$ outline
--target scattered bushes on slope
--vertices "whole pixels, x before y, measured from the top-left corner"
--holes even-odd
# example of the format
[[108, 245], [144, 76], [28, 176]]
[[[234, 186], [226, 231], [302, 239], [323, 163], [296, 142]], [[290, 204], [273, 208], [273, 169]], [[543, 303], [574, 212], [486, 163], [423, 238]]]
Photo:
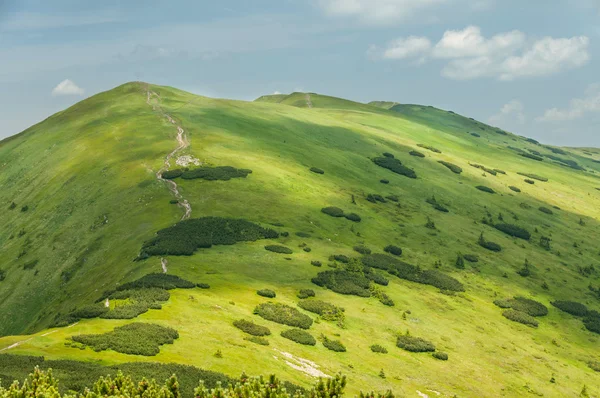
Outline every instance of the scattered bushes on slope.
[[449, 359], [448, 354], [444, 352], [435, 352], [431, 355], [436, 359], [446, 361]]
[[305, 299], [311, 297], [315, 297], [315, 293], [314, 290], [310, 289], [301, 289], [297, 295], [297, 297], [301, 299]]
[[531, 236], [530, 232], [525, 229], [512, 224], [504, 223], [494, 224], [494, 226], [496, 229], [509, 235], [515, 237], [526, 240], [529, 240]]
[[402, 255], [402, 250], [400, 247], [393, 245], [387, 245], [384, 249], [384, 251], [393, 255], [398, 256]]
[[498, 252], [500, 252], [502, 249], [500, 245], [496, 243], [489, 241], [486, 240], [483, 233], [482, 233], [479, 238], [478, 243], [480, 246], [485, 248], [491, 251]]
[[410, 352], [435, 352], [435, 346], [430, 342], [421, 338], [408, 335], [402, 335], [397, 337], [397, 343], [396, 343], [398, 347]]
[[477, 189], [484, 192], [492, 194], [495, 194], [495, 191], [493, 189], [486, 186], [479, 185], [481, 186], [476, 186], [476, 190]]
[[269, 289], [260, 289], [262, 290], [258, 290], [257, 293], [260, 296], [270, 298], [274, 298], [276, 297], [276, 293], [273, 290]]
[[426, 199], [426, 203], [430, 204], [432, 205], [434, 209], [438, 210], [438, 211], [446, 213], [449, 212], [449, 209], [445, 207], [445, 206], [438, 202], [434, 195], [430, 198]]
[[420, 152], [415, 150], [412, 150], [408, 153], [412, 156], [423, 158], [426, 156], [424, 154]]
[[353, 247], [354, 251], [364, 255], [371, 254], [372, 250], [367, 247], [362, 245], [358, 245]]
[[522, 176], [529, 177], [529, 178], [543, 182], [548, 182], [549, 180], [548, 178], [540, 176], [536, 174], [530, 173], [525, 173], [519, 172], [516, 174], [518, 174]]
[[346, 352], [346, 348], [340, 341], [336, 340], [332, 340], [326, 337], [327, 336], [322, 336], [322, 342], [324, 346], [325, 347], [330, 350], [336, 352]]
[[264, 246], [265, 250], [281, 254], [292, 254], [293, 250], [285, 246], [279, 245], [268, 245]]
[[258, 305], [254, 310], [254, 314], [258, 315], [267, 320], [294, 327], [298, 327], [304, 329], [309, 329], [313, 322], [311, 318], [292, 307], [283, 304], [266, 302]]
[[535, 318], [526, 313], [516, 310], [512, 309], [508, 309], [503, 311], [502, 315], [506, 318], [512, 321], [535, 327], [538, 327], [539, 323]]
[[248, 169], [239, 169], [229, 166], [221, 166], [217, 167], [202, 167], [185, 171], [182, 173], [181, 178], [186, 179], [201, 179], [213, 181], [218, 180], [227, 181], [233, 178], [246, 178], [248, 174], [252, 173], [252, 171]]
[[248, 221], [241, 219], [233, 219], [217, 217], [205, 217], [185, 220], [157, 232], [157, 236], [144, 243], [138, 259], [143, 259], [150, 256], [163, 255], [191, 255], [199, 248], [209, 248], [213, 245], [230, 245], [244, 241], [255, 241], [261, 239], [271, 239], [276, 238], [280, 235], [272, 229], [267, 229]]
[[588, 313], [588, 308], [583, 304], [577, 302], [569, 301], [564, 301], [558, 300], [551, 302], [551, 305], [563, 311], [575, 316], [586, 316]]
[[476, 263], [479, 261], [478, 256], [471, 254], [466, 254], [462, 257], [467, 261], [472, 263]]
[[264, 326], [258, 325], [250, 321], [244, 320], [237, 320], [233, 322], [234, 326], [239, 329], [248, 334], [255, 336], [266, 336], [271, 334], [270, 329]]
[[423, 144], [417, 144], [417, 146], [428, 150], [435, 153], [442, 153], [441, 150], [438, 149], [434, 147]]
[[312, 278], [312, 282], [318, 286], [325, 287], [337, 293], [349, 295], [355, 295], [361, 297], [370, 297], [371, 295], [369, 288], [370, 282], [363, 274], [356, 272], [352, 272], [345, 270], [338, 269], [334, 270], [330, 270], [318, 273], [316, 277]]
[[510, 189], [515, 192], [520, 193], [521, 191], [522, 190], [517, 187], [513, 186], [509, 186], [509, 190]]
[[543, 161], [543, 158], [540, 156], [531, 153], [521, 152], [520, 155], [527, 158], [538, 161]]
[[378, 344], [375, 344], [370, 346], [371, 351], [375, 353], [379, 353], [386, 354], [388, 353], [388, 350], [384, 347]]
[[366, 198], [366, 200], [372, 203], [376, 203], [375, 204], [379, 202], [382, 203], [386, 203], [386, 201], [384, 197], [378, 194], [368, 194]]
[[[496, 176], [498, 172], [496, 169], [491, 169], [479, 164], [469, 163], [470, 166], [480, 169], [488, 173], [489, 174]], [[503, 174], [505, 174], [504, 172]]]
[[335, 217], [344, 217], [344, 211], [341, 209], [337, 207], [329, 206], [331, 207], [326, 207], [321, 209], [321, 212], [330, 216]]
[[371, 160], [375, 163], [375, 164], [383, 168], [385, 168], [393, 172], [413, 179], [417, 178], [415, 171], [405, 166], [397, 159], [385, 157], [378, 157]]
[[135, 355], [153, 356], [159, 353], [161, 345], [173, 343], [175, 339], [179, 338], [178, 332], [174, 329], [154, 324], [144, 323], [134, 323], [116, 327], [113, 331], [102, 334], [78, 335], [72, 336], [72, 340], [90, 347], [96, 351], [112, 350], [121, 353]]
[[289, 329], [281, 332], [281, 336], [285, 338], [293, 341], [300, 344], [313, 346], [316, 345], [316, 339], [309, 333], [303, 330], [299, 329]]
[[312, 167], [311, 166], [310, 171], [317, 174], [323, 174], [325, 173], [324, 170], [321, 169], [316, 167]]
[[439, 161], [437, 162], [445, 166], [449, 169], [454, 173], [457, 174], [461, 174], [463, 170], [462, 168], [452, 163], [445, 161]]

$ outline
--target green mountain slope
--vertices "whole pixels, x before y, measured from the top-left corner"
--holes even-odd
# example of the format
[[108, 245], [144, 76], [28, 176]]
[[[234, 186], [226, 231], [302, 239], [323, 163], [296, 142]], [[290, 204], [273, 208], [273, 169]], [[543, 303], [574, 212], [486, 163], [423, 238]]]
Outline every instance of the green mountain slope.
[[[74, 359], [111, 365], [148, 360], [148, 356], [85, 348], [79, 335], [105, 333], [134, 322], [148, 322], [176, 329], [179, 338], [160, 347], [152, 361], [185, 364], [230, 375], [275, 373], [302, 386], [312, 385], [312, 375], [347, 373], [350, 391], [390, 389], [411, 396], [433, 390], [448, 396], [520, 396], [530, 392], [552, 396], [572, 396], [600, 379], [587, 363], [598, 360], [594, 315], [575, 317], [550, 304], [556, 300], [579, 302], [591, 310], [600, 310], [599, 250], [600, 166], [596, 149], [551, 148], [447, 111], [415, 105], [393, 105], [388, 109], [315, 94], [268, 95], [254, 102], [209, 99], [167, 87], [132, 82], [86, 100], [0, 144], [0, 199], [4, 206], [0, 226], [1, 268], [6, 276], [0, 283], [0, 334], [0, 354], [42, 355], [49, 359]], [[107, 292], [149, 274], [165, 272], [209, 288], [177, 288], [165, 293], [143, 289], [145, 299], [109, 292], [111, 313], [138, 301], [151, 300], [150, 310], [132, 319], [81, 319], [72, 312], [107, 298]], [[289, 339], [288, 328], [260, 310], [267, 301], [295, 307], [317, 344], [304, 346]], [[401, 349], [406, 333], [429, 341], [450, 358], [446, 361]], [[300, 289], [313, 289], [315, 298], [344, 309], [343, 316], [332, 306], [320, 315], [298, 306]], [[244, 319], [269, 328], [268, 346], [257, 344], [232, 323]], [[532, 299], [548, 307], [548, 315], [535, 317], [535, 328], [508, 319], [538, 307], [528, 302], [505, 299], [517, 296]], [[178, 224], [186, 208], [174, 204], [173, 181], [180, 196], [175, 202], [190, 204], [192, 220]], [[157, 178], [169, 153], [172, 184]], [[339, 207], [348, 217], [332, 217], [326, 207]], [[389, 244], [402, 248], [400, 257], [383, 251]], [[340, 340], [346, 352], [331, 351], [331, 340]], [[286, 246], [292, 253], [264, 250], [269, 245]], [[242, 230], [238, 221], [203, 218], [218, 217], [249, 220]], [[274, 299], [256, 294], [264, 288], [276, 292]], [[377, 256], [361, 255], [356, 247], [366, 246]], [[372, 344], [386, 348], [386, 354], [371, 351]], [[49, 328], [56, 320], [71, 327]], [[15, 377], [17, 369], [0, 372]]]

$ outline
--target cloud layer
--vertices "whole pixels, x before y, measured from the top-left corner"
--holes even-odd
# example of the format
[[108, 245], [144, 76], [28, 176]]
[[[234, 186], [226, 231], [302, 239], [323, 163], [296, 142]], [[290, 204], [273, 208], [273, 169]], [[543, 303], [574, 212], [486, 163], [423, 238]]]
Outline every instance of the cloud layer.
[[52, 96], [79, 95], [84, 95], [84, 90], [78, 86], [72, 81], [69, 79], [65, 79], [56, 86], [52, 91]]
[[587, 89], [583, 98], [576, 98], [571, 100], [569, 107], [563, 109], [553, 108], [546, 110], [544, 114], [535, 120], [539, 122], [558, 122], [574, 120], [584, 117], [587, 113], [600, 113], [600, 84], [592, 84]]
[[578, 36], [570, 38], [558, 38], [546, 37], [536, 40], [529, 40], [525, 34], [517, 30], [498, 34], [488, 38], [483, 36], [479, 27], [469, 26], [462, 30], [448, 30], [434, 46], [429, 38], [412, 36], [391, 41], [380, 53], [382, 59], [407, 59], [412, 58], [444, 60], [446, 63], [441, 72], [443, 76], [456, 80], [467, 80], [481, 78], [495, 78], [499, 80], [508, 81], [525, 77], [546, 76], [585, 65], [589, 60], [589, 38], [585, 36]]
[[524, 124], [526, 120], [526, 117], [524, 113], [525, 108], [522, 102], [516, 99], [510, 101], [504, 105], [502, 107], [498, 113], [489, 118], [489, 122], [493, 125], [497, 125], [515, 121], [520, 124]]
[[377, 24], [389, 24], [395, 22], [404, 20], [413, 15], [418, 11], [449, 2], [451, 0], [319, 0], [319, 4], [324, 11], [328, 14], [334, 16], [354, 17], [366, 23]]

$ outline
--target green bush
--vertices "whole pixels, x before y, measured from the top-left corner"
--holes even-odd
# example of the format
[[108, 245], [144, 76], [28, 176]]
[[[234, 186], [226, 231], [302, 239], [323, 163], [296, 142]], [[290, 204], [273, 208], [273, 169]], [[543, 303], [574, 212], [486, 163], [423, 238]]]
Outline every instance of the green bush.
[[397, 346], [400, 348], [410, 352], [435, 352], [435, 346], [430, 342], [421, 338], [408, 335], [402, 335], [397, 337]]
[[33, 260], [32, 260], [23, 264], [23, 269], [25, 270], [29, 270], [34, 269], [39, 262], [39, 260], [37, 259]]
[[380, 183], [385, 184], [389, 184], [390, 182], [390, 181], [386, 179], [382, 179], [381, 178]]
[[436, 210], [447, 213], [450, 210], [436, 200], [435, 196], [431, 196], [433, 197], [426, 199], [426, 203], [428, 203], [432, 205]]
[[386, 152], [384, 152], [383, 155], [384, 157], [391, 158], [393, 159], [394, 157], [394, 155], [390, 153]]
[[322, 262], [316, 260], [312, 260], [311, 263], [311, 265], [318, 267], [321, 267], [322, 266]]
[[388, 352], [388, 350], [384, 347], [378, 344], [375, 344], [370, 346], [371, 351], [375, 353], [380, 353], [387, 354]]
[[377, 284], [384, 286], [386, 286], [389, 284], [389, 280], [379, 273], [376, 272], [371, 269], [367, 269], [364, 273], [365, 277], [370, 280]]
[[122, 291], [123, 290], [127, 290], [147, 288], [156, 288], [168, 290], [179, 288], [187, 289], [194, 288], [196, 284], [183, 279], [176, 275], [160, 273], [150, 273], [132, 282], [125, 283], [117, 287], [116, 290]]
[[299, 329], [289, 329], [281, 332], [281, 336], [285, 338], [293, 341], [300, 344], [313, 346], [316, 345], [316, 339], [309, 333], [303, 330]]
[[396, 203], [399, 202], [399, 197], [396, 195], [389, 195], [385, 197], [386, 199]]
[[466, 254], [462, 257], [467, 261], [472, 263], [476, 263], [479, 261], [478, 256], [471, 254]]
[[338, 254], [336, 255], [332, 255], [330, 258], [330, 260], [334, 260], [342, 263], [347, 264], [350, 262], [350, 258], [349, 257], [345, 255]]
[[422, 148], [427, 149], [435, 153], [443, 153], [440, 150], [434, 147], [423, 144], [418, 144], [416, 145]]
[[529, 315], [534, 317], [545, 316], [548, 314], [548, 308], [541, 303], [531, 299], [524, 298], [524, 297], [517, 296], [510, 300], [511, 308], [515, 310], [523, 312]]
[[509, 190], [510, 189], [515, 192], [520, 193], [521, 191], [522, 190], [517, 187], [513, 186], [509, 186]]
[[415, 171], [405, 166], [398, 160], [393, 158], [383, 157], [377, 157], [372, 160], [375, 164], [383, 168], [385, 168], [397, 174], [405, 176], [413, 179], [417, 178]]
[[245, 241], [255, 241], [261, 239], [274, 239], [280, 235], [272, 229], [267, 229], [248, 221], [241, 219], [233, 219], [217, 217], [204, 217], [202, 218], [184, 220], [170, 227], [158, 231], [156, 236], [143, 244], [139, 259], [159, 255], [191, 255], [199, 248], [209, 248], [213, 245], [229, 245]]
[[600, 334], [600, 313], [596, 311], [589, 311], [587, 315], [584, 319], [583, 322], [585, 327], [590, 331], [597, 334]]
[[371, 254], [372, 250], [367, 247], [362, 245], [358, 245], [353, 247], [354, 251], [364, 255]]
[[183, 170], [181, 169], [176, 169], [172, 170], [164, 171], [161, 175], [162, 178], [165, 179], [173, 179], [181, 177], [183, 173]]
[[260, 289], [262, 290], [258, 290], [257, 293], [260, 296], [270, 298], [274, 298], [276, 297], [276, 293], [272, 290], [268, 289]]
[[377, 194], [368, 194], [366, 198], [366, 200], [372, 203], [378, 203], [378, 202], [382, 203], [386, 203], [386, 200], [381, 195]]
[[109, 309], [102, 303], [95, 303], [97, 304], [88, 305], [81, 308], [71, 313], [70, 316], [76, 319], [87, 319], [96, 318], [100, 316], [109, 311]]
[[312, 167], [311, 166], [310, 171], [317, 174], [323, 174], [325, 173], [324, 170], [321, 169], [316, 167]]
[[525, 179], [524, 182], [528, 183], [526, 184], [534, 185], [535, 183], [536, 182], [530, 179]]
[[303, 251], [309, 253], [313, 250], [309, 247], [305, 247], [307, 246], [303, 247]]
[[481, 136], [480, 134], [473, 132], [471, 133], [470, 133], [473, 137], [480, 138]]
[[333, 217], [344, 217], [344, 211], [341, 209], [340, 208], [331, 206], [332, 207], [326, 207], [321, 209], [321, 212], [325, 214], [329, 215]]
[[477, 189], [484, 192], [492, 194], [495, 194], [495, 191], [493, 189], [486, 186], [479, 185], [481, 186], [476, 186], [476, 190]]
[[101, 314], [100, 317], [106, 319], [132, 319], [146, 312], [150, 309], [161, 309], [161, 302], [168, 301], [170, 294], [165, 290], [161, 288], [139, 288], [128, 290], [119, 290], [112, 293], [107, 297], [114, 300], [127, 300], [125, 304], [119, 305], [108, 311]]
[[437, 162], [443, 165], [449, 169], [454, 173], [457, 174], [461, 174], [463, 170], [462, 168], [452, 163], [445, 161], [439, 161]]
[[496, 176], [498, 172], [496, 169], [491, 169], [479, 164], [468, 163], [471, 165], [471, 166], [482, 170], [488, 173], [489, 174]]
[[312, 282], [318, 286], [325, 287], [337, 293], [348, 295], [355, 295], [361, 297], [370, 297], [371, 295], [369, 289], [370, 281], [362, 273], [354, 272], [350, 272], [346, 270], [337, 269], [335, 270], [330, 270], [318, 273], [316, 277], [312, 278]]
[[347, 219], [354, 222], [359, 222], [361, 221], [361, 217], [358, 214], [354, 213], [348, 213], [350, 214], [346, 214], [345, 217]]
[[526, 313], [516, 310], [512, 309], [508, 309], [503, 311], [502, 315], [506, 318], [510, 320], [534, 327], [538, 327], [539, 323], [535, 318], [531, 316]]
[[6, 271], [2, 269], [0, 269], [0, 282], [5, 280], [6, 278]]
[[529, 178], [543, 182], [548, 182], [549, 180], [548, 178], [540, 176], [536, 174], [530, 173], [525, 173], [519, 172], [516, 174], [518, 174], [522, 176], [529, 177]]
[[258, 315], [267, 320], [286, 325], [294, 327], [298, 327], [304, 329], [309, 329], [313, 322], [311, 318], [292, 307], [283, 304], [266, 302], [259, 305], [254, 309], [254, 314]]
[[229, 166], [219, 166], [217, 167], [201, 167], [194, 169], [184, 171], [181, 175], [181, 178], [186, 179], [201, 179], [213, 181], [218, 180], [227, 181], [233, 178], [246, 178], [248, 174], [252, 173], [252, 171], [247, 169], [239, 169]]
[[493, 303], [497, 306], [503, 309], [507, 309], [512, 307], [512, 304], [511, 299], [498, 299], [493, 301]]
[[292, 254], [293, 250], [287, 247], [280, 245], [268, 245], [264, 246], [265, 250], [281, 254]]
[[502, 249], [500, 245], [496, 243], [489, 241], [487, 241], [484, 237], [483, 233], [482, 233], [479, 238], [478, 243], [480, 246], [485, 248], [491, 251], [498, 252], [500, 252]]
[[322, 342], [325, 347], [330, 350], [336, 352], [346, 352], [346, 348], [340, 341], [336, 340], [332, 340], [324, 336], [323, 335], [323, 340]]
[[28, 205], [26, 205], [21, 208], [21, 212], [27, 212], [29, 209]]
[[8, 208], [10, 210], [12, 210], [16, 208], [17, 206], [15, 202], [11, 202], [11, 203]]
[[504, 170], [498, 169], [492, 169], [499, 174], [507, 175], [505, 174], [507, 174]]
[[294, 234], [297, 236], [303, 238], [310, 238], [311, 236], [312, 235], [306, 232], [299, 231]]
[[553, 214], [553, 211], [551, 209], [544, 207], [539, 207], [539, 211], [540, 211], [546, 214], [551, 215]]
[[543, 161], [543, 158], [537, 155], [531, 154], [532, 153], [528, 153], [522, 152], [524, 153], [520, 153], [521, 156], [538, 161]]
[[248, 336], [243, 339], [260, 345], [266, 346], [270, 345], [269, 340], [266, 339], [262, 337], [254, 336]]
[[412, 156], [423, 158], [426, 156], [424, 154], [420, 152], [415, 150], [412, 150], [408, 153]]
[[402, 250], [400, 247], [393, 245], [389, 245], [384, 248], [384, 251], [393, 255], [398, 256], [402, 255]]
[[305, 299], [311, 297], [315, 297], [315, 293], [314, 290], [310, 289], [301, 289], [297, 295], [297, 297], [301, 299]]
[[577, 302], [569, 301], [562, 301], [558, 300], [550, 303], [555, 307], [563, 311], [575, 316], [586, 316], [589, 310], [585, 305]]
[[255, 336], [267, 336], [271, 334], [271, 332], [268, 328], [264, 326], [258, 325], [250, 321], [245, 320], [237, 320], [232, 323], [237, 328], [246, 333]]
[[447, 361], [448, 359], [449, 358], [447, 353], [441, 352], [435, 352], [431, 355], [435, 358], [439, 360]]
[[338, 307], [334, 305], [320, 300], [310, 299], [305, 299], [298, 302], [298, 306], [303, 309], [310, 312], [320, 315], [324, 319], [330, 321], [336, 321], [344, 317], [344, 308]]
[[210, 287], [210, 285], [206, 283], [197, 283], [196, 286], [201, 289], [209, 289]]
[[531, 236], [530, 232], [525, 229], [512, 224], [504, 223], [494, 224], [494, 226], [496, 229], [509, 235], [515, 237], [526, 240], [529, 240]]
[[104, 334], [86, 335], [78, 335], [72, 336], [72, 340], [90, 347], [96, 351], [112, 350], [121, 353], [135, 355], [153, 356], [158, 354], [160, 350], [160, 346], [166, 344], [172, 344], [179, 336], [178, 332], [174, 329], [154, 324], [144, 323], [133, 323], [118, 327], [112, 331]]
[[455, 267], [459, 269], [465, 269], [464, 260], [463, 255], [459, 253], [456, 260], [455, 261]]
[[600, 361], [590, 361], [588, 364], [589, 367], [593, 370], [597, 372], [600, 372]]

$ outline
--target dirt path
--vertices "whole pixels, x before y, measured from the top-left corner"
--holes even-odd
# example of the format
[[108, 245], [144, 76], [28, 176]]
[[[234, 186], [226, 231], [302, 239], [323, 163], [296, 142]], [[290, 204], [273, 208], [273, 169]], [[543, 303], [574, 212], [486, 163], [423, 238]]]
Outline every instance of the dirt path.
[[[274, 350], [284, 357], [284, 362], [290, 367], [301, 372], [313, 377], [318, 377], [329, 378], [330, 376], [319, 370], [319, 365], [309, 360], [299, 357], [297, 357], [287, 352], [282, 351], [275, 349]], [[277, 359], [277, 356], [273, 356]]]
[[313, 108], [313, 106], [310, 95], [308, 92], [305, 96], [306, 101], [308, 108]]
[[168, 262], [167, 259], [163, 258], [161, 258], [161, 264], [163, 273], [165, 273], [165, 275], [168, 271], [167, 266]]
[[[163, 181], [178, 201], [178, 205], [184, 209], [184, 213], [181, 220], [185, 220], [191, 218], [192, 209], [190, 204], [187, 200], [183, 198], [178, 189], [177, 185], [173, 180], [165, 179], [161, 175], [171, 167], [170, 160], [179, 152], [185, 149], [190, 145], [184, 130], [171, 116], [163, 111], [160, 105], [151, 103], [152, 97], [156, 97], [160, 102], [160, 96], [154, 92], [147, 89], [146, 102], [153, 110], [158, 112], [177, 128], [177, 134], [176, 138], [178, 145], [176, 148], [165, 156], [164, 163], [160, 170], [156, 173], [156, 177], [159, 181]], [[163, 271], [165, 268], [163, 265]]]

